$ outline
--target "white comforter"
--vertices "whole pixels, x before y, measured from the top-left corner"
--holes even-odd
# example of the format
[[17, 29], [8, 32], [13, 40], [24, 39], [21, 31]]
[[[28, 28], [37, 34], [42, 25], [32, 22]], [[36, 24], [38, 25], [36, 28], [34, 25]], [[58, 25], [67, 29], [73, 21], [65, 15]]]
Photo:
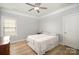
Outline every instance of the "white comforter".
[[29, 46], [38, 54], [43, 54], [47, 51], [57, 46], [58, 44], [58, 37], [56, 36], [51, 36], [43, 34], [39, 34], [35, 35], [31, 35], [27, 37], [27, 41]]

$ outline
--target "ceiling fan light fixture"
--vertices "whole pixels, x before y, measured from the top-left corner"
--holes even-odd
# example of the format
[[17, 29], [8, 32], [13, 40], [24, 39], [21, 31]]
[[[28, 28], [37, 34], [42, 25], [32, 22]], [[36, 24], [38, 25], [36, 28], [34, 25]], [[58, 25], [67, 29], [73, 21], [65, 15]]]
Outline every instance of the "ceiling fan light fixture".
[[34, 7], [28, 10], [29, 11], [35, 10], [37, 13], [40, 13], [40, 9], [47, 9], [47, 7], [43, 7], [39, 6], [41, 5], [41, 3], [29, 4], [31, 3], [26, 3], [26, 4], [31, 6]]
[[34, 7], [34, 10], [39, 10], [39, 7]]

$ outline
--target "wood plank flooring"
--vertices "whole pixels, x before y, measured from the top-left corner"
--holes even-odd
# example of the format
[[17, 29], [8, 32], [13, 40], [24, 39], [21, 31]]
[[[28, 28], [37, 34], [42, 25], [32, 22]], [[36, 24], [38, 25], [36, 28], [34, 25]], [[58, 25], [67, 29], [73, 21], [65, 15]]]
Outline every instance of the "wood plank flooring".
[[[36, 53], [27, 45], [26, 41], [19, 41], [21, 42], [13, 43], [10, 45], [10, 54], [13, 55], [36, 55]], [[46, 52], [44, 55], [79, 55], [79, 50], [74, 49], [67, 46], [59, 45], [53, 49], [51, 49], [51, 50]]]

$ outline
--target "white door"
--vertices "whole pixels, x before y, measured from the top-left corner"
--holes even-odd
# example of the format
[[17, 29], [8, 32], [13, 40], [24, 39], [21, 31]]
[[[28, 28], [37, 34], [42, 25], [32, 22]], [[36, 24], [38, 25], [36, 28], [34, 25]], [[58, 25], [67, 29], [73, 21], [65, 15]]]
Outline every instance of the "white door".
[[63, 40], [63, 44], [64, 44], [71, 47], [78, 49], [79, 47], [79, 38], [78, 34], [79, 30], [77, 30], [78, 28], [77, 27], [79, 22], [78, 21], [79, 19], [78, 18], [79, 16], [75, 14], [72, 15], [72, 14], [68, 15], [67, 15], [63, 17], [63, 35], [64, 39]]

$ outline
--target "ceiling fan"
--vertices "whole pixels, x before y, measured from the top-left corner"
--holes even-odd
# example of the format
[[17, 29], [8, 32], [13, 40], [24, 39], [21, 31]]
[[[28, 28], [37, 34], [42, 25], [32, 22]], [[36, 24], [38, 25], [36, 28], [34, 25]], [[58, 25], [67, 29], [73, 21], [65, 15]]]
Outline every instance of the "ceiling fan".
[[34, 5], [29, 3], [24, 3], [31, 6], [34, 7], [30, 9], [27, 11], [31, 11], [34, 10], [38, 12], [36, 13], [40, 13], [40, 9], [47, 9], [47, 7], [41, 7], [41, 5], [40, 7], [41, 3], [35, 3]]

